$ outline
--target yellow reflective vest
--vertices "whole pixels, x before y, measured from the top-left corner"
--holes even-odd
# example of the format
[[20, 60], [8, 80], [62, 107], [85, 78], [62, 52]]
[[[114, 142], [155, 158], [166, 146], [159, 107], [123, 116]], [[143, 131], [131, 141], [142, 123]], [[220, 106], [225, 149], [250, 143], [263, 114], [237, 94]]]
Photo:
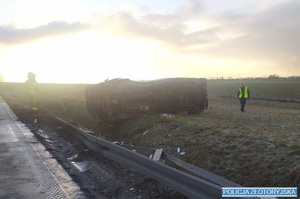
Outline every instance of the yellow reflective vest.
[[244, 94], [243, 96], [242, 90], [243, 89], [239, 88], [239, 96], [238, 96], [240, 100], [242, 97], [246, 99], [248, 98], [248, 88], [246, 85], [244, 88]]

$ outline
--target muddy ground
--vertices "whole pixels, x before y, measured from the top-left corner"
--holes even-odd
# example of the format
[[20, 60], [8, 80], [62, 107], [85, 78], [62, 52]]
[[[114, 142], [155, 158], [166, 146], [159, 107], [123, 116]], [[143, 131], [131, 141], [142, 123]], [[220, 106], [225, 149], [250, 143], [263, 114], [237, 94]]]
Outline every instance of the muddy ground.
[[[172, 115], [165, 114], [163, 116], [159, 114], [145, 115], [130, 121], [112, 125], [100, 121], [97, 127], [94, 131], [97, 135], [111, 141], [117, 141], [132, 145], [156, 148], [163, 148], [183, 160], [233, 181], [243, 186], [268, 187], [280, 187], [294, 186], [300, 187], [300, 103], [292, 103], [268, 101], [250, 100], [246, 105], [246, 110], [244, 113], [240, 112], [239, 100], [231, 98], [210, 98], [208, 109], [199, 114], [189, 115], [183, 113]], [[146, 182], [154, 186], [153, 182], [147, 179]], [[140, 186], [147, 187], [147, 184], [140, 183]], [[58, 128], [53, 126], [49, 122], [50, 128]]]

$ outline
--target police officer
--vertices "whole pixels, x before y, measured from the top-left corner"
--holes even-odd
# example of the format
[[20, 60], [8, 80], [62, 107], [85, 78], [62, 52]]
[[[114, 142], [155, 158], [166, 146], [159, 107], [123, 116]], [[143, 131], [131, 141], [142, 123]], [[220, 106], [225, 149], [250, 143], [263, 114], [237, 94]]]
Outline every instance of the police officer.
[[249, 101], [250, 96], [250, 92], [248, 87], [244, 85], [246, 84], [242, 83], [241, 82], [241, 86], [238, 91], [238, 98], [240, 101], [241, 107], [240, 111], [241, 109], [241, 112], [244, 112], [245, 107], [247, 99]]

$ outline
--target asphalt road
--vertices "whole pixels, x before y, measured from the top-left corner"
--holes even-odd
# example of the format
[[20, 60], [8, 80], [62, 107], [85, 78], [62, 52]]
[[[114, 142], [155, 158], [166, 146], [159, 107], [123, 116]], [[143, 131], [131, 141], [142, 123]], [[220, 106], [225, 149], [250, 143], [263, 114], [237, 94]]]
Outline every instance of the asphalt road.
[[18, 120], [7, 104], [0, 97], [0, 198], [11, 199], [30, 199], [34, 198], [36, 199], [55, 198], [59, 199], [70, 198], [85, 198], [79, 187], [75, 184], [66, 172], [35, 138], [28, 128]]

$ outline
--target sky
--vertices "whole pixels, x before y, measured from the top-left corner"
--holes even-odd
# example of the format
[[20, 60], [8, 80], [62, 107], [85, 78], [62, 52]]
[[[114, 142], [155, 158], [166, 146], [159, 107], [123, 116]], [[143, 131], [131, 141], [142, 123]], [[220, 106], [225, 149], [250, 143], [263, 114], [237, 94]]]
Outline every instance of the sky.
[[275, 74], [282, 77], [295, 76], [300, 76], [300, 0], [294, 0], [180, 0], [50, 0], [0, 0], [0, 79], [9, 82], [26, 82], [28, 72], [36, 72], [38, 82], [45, 83], [98, 83], [107, 79], [120, 78], [128, 78], [134, 80], [148, 80], [174, 77], [207, 78], [221, 78], [267, 77]]

